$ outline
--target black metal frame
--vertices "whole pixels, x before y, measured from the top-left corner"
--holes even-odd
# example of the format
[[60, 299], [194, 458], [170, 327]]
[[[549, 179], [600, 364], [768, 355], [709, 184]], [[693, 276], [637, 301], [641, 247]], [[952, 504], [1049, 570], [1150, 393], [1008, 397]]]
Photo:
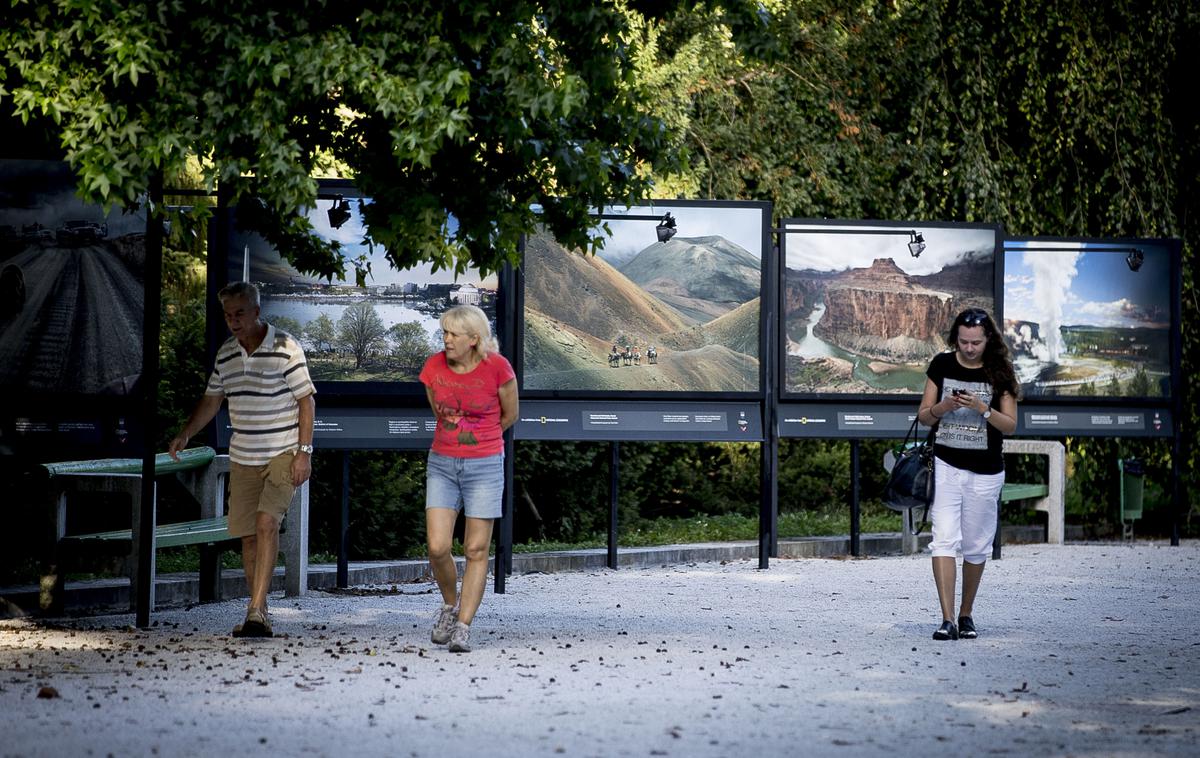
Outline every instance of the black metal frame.
[[[602, 220], [661, 221], [666, 213], [678, 214], [679, 208], [757, 208], [762, 215], [759, 341], [759, 386], [757, 391], [741, 392], [666, 392], [638, 391], [622, 392], [577, 390], [561, 391], [524, 388], [524, 309], [525, 299], [524, 270], [519, 271], [515, 292], [514, 321], [516, 326], [514, 342], [515, 364], [522, 400], [554, 400], [584, 404], [590, 402], [619, 400], [634, 408], [653, 408], [660, 403], [713, 402], [753, 402], [759, 404], [763, 428], [762, 446], [760, 501], [760, 568], [767, 568], [769, 555], [773, 555], [774, 505], [777, 488], [770, 465], [772, 444], [769, 430], [772, 426], [774, 341], [772, 337], [776, 307], [774, 282], [777, 278], [771, 223], [772, 204], [764, 201], [708, 201], [664, 200], [633, 208], [655, 208], [655, 214], [602, 212], [596, 215]], [[619, 469], [620, 443], [627, 438], [616, 434], [610, 439], [609, 512], [607, 566], [614, 570], [618, 565], [617, 503], [619, 496]], [[507, 532], [511, 540], [511, 523]], [[604, 440], [597, 436], [588, 440]]]
[[893, 235], [908, 234], [910, 230], [926, 232], [932, 229], [989, 231], [993, 233], [993, 249], [992, 316], [998, 325], [1003, 323], [1002, 285], [1004, 272], [1001, 260], [1004, 236], [1002, 227], [998, 224], [937, 221], [853, 221], [822, 219], [787, 218], [782, 220], [780, 226], [774, 230], [779, 235], [778, 258], [777, 302], [781, 304], [776, 345], [778, 352], [776, 383], [779, 391], [779, 400], [784, 403], [791, 400], [810, 401], [835, 401], [852, 398], [857, 402], [877, 402], [883, 404], [915, 404], [921, 393], [871, 394], [857, 394], [822, 392], [794, 392], [787, 389], [786, 378], [786, 315], [782, 308], [786, 294], [787, 260], [787, 236], [795, 234]]
[[[1167, 254], [1170, 322], [1169, 333], [1170, 398], [1119, 396], [1031, 396], [1022, 399], [1022, 403], [1032, 406], [1101, 407], [1131, 406], [1150, 408], [1173, 408], [1175, 396], [1181, 393], [1181, 358], [1182, 354], [1181, 319], [1181, 241], [1173, 238], [1114, 238], [1064, 237], [1023, 237], [1011, 236], [1005, 238], [1001, 253], [1001, 260], [1010, 253], [1033, 252], [1055, 252], [1072, 249], [1061, 246], [1073, 244], [1080, 245], [1077, 251], [1088, 253], [1126, 254], [1134, 249], [1161, 248]], [[1019, 247], [1009, 247], [1009, 243], [1032, 243]], [[1177, 423], [1180, 414], [1174, 413]]]
[[[321, 380], [313, 382], [320, 397], [335, 407], [377, 407], [381, 405], [405, 407], [422, 407], [426, 405], [425, 390], [419, 381], [398, 382], [384, 381], [335, 381]], [[229, 244], [232, 231], [230, 225], [236, 223], [235, 208], [230, 207], [227, 200], [218, 203], [218, 210], [214, 217], [219, 221], [210, 227], [209, 287], [212, 293], [224, 285], [227, 274], [232, 272], [234, 264], [233, 253]], [[511, 294], [506, 289], [505, 281], [512, 281], [503, 273], [511, 268], [507, 266], [499, 274], [497, 297], [495, 330], [501, 342], [501, 350], [508, 355], [503, 335], [507, 333], [505, 323], [511, 316]], [[317, 200], [332, 200], [340, 197], [347, 200], [368, 199], [350, 180], [332, 179], [320, 179]], [[219, 327], [223, 320], [222, 315], [210, 299], [209, 321], [216, 319]], [[219, 329], [214, 333], [210, 327], [210, 341], [222, 333]], [[214, 270], [221, 272], [222, 276], [214, 280]]]
[[756, 390], [708, 392], [696, 391], [674, 391], [668, 392], [640, 391], [556, 390], [530, 389], [525, 386], [524, 324], [525, 292], [525, 270], [521, 268], [516, 278], [513, 297], [515, 301], [513, 312], [516, 323], [514, 346], [514, 368], [517, 374], [522, 399], [589, 400], [618, 399], [631, 401], [652, 400], [686, 401], [691, 400], [761, 400], [771, 379], [766, 364], [771, 348], [767, 340], [768, 304], [775, 285], [772, 280], [771, 203], [764, 201], [661, 200], [634, 207], [662, 209], [663, 213], [616, 213], [607, 208], [596, 215], [599, 220], [659, 221], [667, 211], [678, 215], [678, 209], [756, 209], [763, 213], [763, 227], [761, 239], [760, 315], [759, 326], [759, 386]]
[[[646, 205], [667, 213], [679, 208], [758, 207], [764, 214], [759, 346], [760, 384], [757, 392], [633, 392], [525, 390], [524, 385], [524, 272], [507, 267], [500, 274], [496, 329], [504, 353], [516, 369], [522, 400], [551, 400], [580, 404], [619, 400], [635, 408], [652, 408], [665, 402], [752, 402], [760, 405], [762, 416], [760, 516], [760, 568], [768, 568], [768, 557], [778, 555], [778, 487], [780, 411], [795, 402], [833, 406], [850, 399], [881, 411], [913, 410], [919, 394], [867, 395], [786, 392], [784, 301], [786, 289], [786, 237], [794, 233], [816, 233], [908, 235], [912, 230], [949, 229], [990, 230], [993, 235], [992, 313], [998, 324], [1003, 324], [1003, 281], [1006, 238], [1000, 225], [929, 221], [851, 221], [820, 219], [784, 219], [779, 227], [771, 227], [770, 203], [757, 202], [676, 200]], [[1166, 245], [1172, 254], [1172, 381], [1171, 409], [1174, 414], [1175, 472], [1173, 480], [1176, 515], [1173, 544], [1178, 544], [1179, 493], [1178, 456], [1182, 415], [1180, 381], [1180, 246], [1178, 240], [1104, 240], [1060, 238], [1034, 238], [1042, 241], [1103, 243], [1107, 245]], [[403, 391], [386, 382], [336, 383], [321, 390], [337, 407], [424, 407], [424, 395], [419, 383]], [[495, 592], [504, 593], [506, 576], [512, 572], [514, 429], [505, 433], [505, 489], [502, 515], [496, 533]], [[617, 530], [620, 442], [627, 438], [615, 435], [610, 441], [609, 549], [608, 565], [618, 567]], [[859, 476], [861, 437], [851, 437], [851, 554], [859, 555]], [[358, 197], [351, 182], [322, 182], [321, 198]], [[663, 213], [600, 213], [597, 218], [636, 221], [661, 221]], [[230, 214], [218, 214], [213, 234], [227, 242]], [[210, 302], [210, 336], [223, 322]], [[345, 583], [345, 555], [339, 555], [339, 586]], [[347, 507], [343, 506], [342, 554], [345, 550]], [[224, 272], [228, 266], [228, 245], [213, 246], [226, 253]], [[1142, 403], [1147, 407], [1163, 407], [1152, 400]], [[1115, 398], [1115, 403], [1130, 404], [1130, 398]], [[344, 504], [348, 496], [348, 478], [343, 493]], [[1098, 405], [1087, 398], [1080, 405]], [[348, 466], [347, 451], [342, 465]]]

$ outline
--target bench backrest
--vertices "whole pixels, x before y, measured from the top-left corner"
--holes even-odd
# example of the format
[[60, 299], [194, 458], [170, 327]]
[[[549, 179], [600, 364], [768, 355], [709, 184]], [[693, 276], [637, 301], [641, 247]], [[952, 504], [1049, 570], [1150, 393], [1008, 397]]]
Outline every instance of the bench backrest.
[[[68, 474], [131, 474], [140, 475], [142, 471], [142, 460], [135, 458], [112, 458], [106, 459], [58, 462], [42, 464], [49, 477]], [[211, 463], [217, 454], [212, 447], [199, 447], [180, 451], [178, 462], [167, 453], [158, 453], [155, 458], [155, 474], [161, 475], [201, 468]]]

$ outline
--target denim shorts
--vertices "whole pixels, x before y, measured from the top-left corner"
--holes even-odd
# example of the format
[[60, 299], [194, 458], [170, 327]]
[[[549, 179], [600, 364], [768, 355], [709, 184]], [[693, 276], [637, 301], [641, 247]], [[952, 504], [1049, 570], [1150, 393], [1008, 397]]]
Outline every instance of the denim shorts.
[[443, 455], [430, 451], [427, 458], [426, 490], [426, 508], [448, 508], [465, 511], [466, 517], [484, 519], [497, 519], [501, 517], [504, 486], [504, 453], [480, 458], [460, 458]]

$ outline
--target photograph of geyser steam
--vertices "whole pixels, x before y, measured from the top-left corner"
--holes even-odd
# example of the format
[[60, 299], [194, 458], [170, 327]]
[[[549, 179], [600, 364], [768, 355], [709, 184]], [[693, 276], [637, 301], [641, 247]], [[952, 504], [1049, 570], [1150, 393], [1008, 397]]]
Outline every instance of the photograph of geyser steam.
[[1004, 241], [1004, 272], [1005, 332], [1024, 397], [1104, 397], [1141, 398], [1168, 397], [1170, 384], [1171, 261], [1168, 247], [1153, 242], [1108, 240], [1062, 241], [1029, 238]]
[[[235, 220], [230, 225], [228, 280], [240, 280], [248, 257], [248, 279], [260, 288], [263, 320], [294, 335], [304, 347], [310, 374], [315, 381], [333, 383], [327, 390], [365, 382], [370, 386], [417, 384], [419, 371], [428, 357], [443, 348], [439, 317], [453, 305], [466, 304], [480, 306], [495, 330], [498, 280], [494, 274], [482, 279], [476, 268], [459, 275], [444, 269], [434, 272], [431, 263], [396, 271], [387, 260], [383, 246], [369, 244], [361, 208], [372, 199], [347, 196], [336, 199], [322, 199], [306, 214], [317, 237], [338, 243], [347, 262], [345, 276], [328, 280], [298, 271], [261, 236], [239, 229]], [[354, 262], [370, 271], [362, 284], [357, 283]]]
[[84, 203], [75, 194], [75, 177], [68, 164], [50, 161], [0, 161], [0, 392], [68, 395], [130, 395], [142, 372], [142, 350], [146, 216], [144, 210], [125, 212]]
[[981, 307], [994, 314], [994, 268], [998, 231], [993, 227], [906, 222], [902, 225], [839, 222], [835, 225], [785, 219], [784, 293], [781, 308], [784, 315], [785, 392], [797, 394], [917, 394], [923, 389], [928, 361], [947, 346], [946, 333], [955, 315], [967, 307]]
[[[605, 210], [603, 221], [609, 231], [603, 249], [593, 256], [561, 246], [548, 232], [527, 237], [524, 255], [523, 390], [600, 392], [635, 391], [675, 393], [760, 391], [759, 355], [763, 248], [768, 215], [761, 204], [695, 206], [658, 204]], [[613, 218], [616, 214], [661, 217], [670, 212], [678, 233], [663, 243], [656, 240], [656, 221]]]

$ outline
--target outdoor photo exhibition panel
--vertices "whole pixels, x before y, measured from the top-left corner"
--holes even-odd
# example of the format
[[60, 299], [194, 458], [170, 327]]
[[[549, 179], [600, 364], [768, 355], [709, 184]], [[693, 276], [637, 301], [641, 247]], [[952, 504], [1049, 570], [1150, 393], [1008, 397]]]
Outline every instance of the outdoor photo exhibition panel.
[[[303, 346], [318, 396], [314, 446], [335, 449], [427, 449], [432, 439], [433, 418], [417, 375], [428, 357], [442, 349], [439, 317], [452, 306], [464, 304], [480, 306], [503, 344], [503, 305], [498, 274], [482, 277], [473, 268], [456, 277], [453, 271], [433, 271], [430, 263], [399, 271], [387, 261], [383, 247], [368, 240], [362, 210], [372, 202], [345, 182], [323, 182], [316, 206], [306, 214], [317, 237], [337, 244], [346, 261], [345, 275], [328, 279], [299, 271], [258, 234], [238, 227], [236, 208], [226, 209], [224, 281], [249, 280], [260, 289], [263, 320], [296, 336]], [[220, 444], [228, 444], [227, 418], [218, 425]], [[449, 218], [447, 232], [453, 234], [454, 220]]]
[[0, 417], [0, 451], [42, 460], [140, 456], [142, 450], [139, 399], [143, 369], [147, 218], [144, 209], [127, 212], [84, 203], [75, 194], [76, 177], [67, 164], [55, 161], [0, 160], [0, 389], [7, 401]]
[[[429, 450], [436, 424], [418, 375], [427, 358], [443, 349], [439, 317], [452, 306], [463, 304], [482, 308], [506, 355], [511, 345], [500, 280], [512, 280], [509, 272], [482, 277], [474, 268], [456, 276], [453, 271], [434, 271], [431, 263], [397, 271], [385, 257], [385, 248], [369, 240], [363, 212], [372, 202], [348, 182], [327, 180], [321, 182], [316, 206], [305, 213], [317, 238], [337, 244], [346, 262], [344, 276], [327, 279], [299, 271], [261, 236], [238, 225], [237, 208], [226, 208], [214, 231], [215, 248], [224, 251], [224, 265], [210, 266], [210, 287], [214, 295], [210, 323], [224, 327], [214, 294], [227, 281], [252, 281], [260, 290], [263, 319], [300, 340], [317, 393], [313, 443], [318, 450], [341, 450], [342, 468], [337, 587], [348, 584], [349, 502], [353, 479], [349, 455], [350, 450]], [[223, 408], [216, 422], [218, 445], [227, 448], [231, 433], [227, 411]], [[511, 527], [498, 529], [497, 557], [503, 561], [511, 552]], [[228, 335], [222, 328], [210, 334], [211, 354]], [[511, 487], [506, 487], [503, 522], [511, 519]], [[511, 448], [506, 459], [506, 483], [512, 483]], [[503, 593], [505, 572], [496, 572], [496, 590]], [[457, 222], [449, 216], [445, 232], [452, 236]]]
[[[914, 418], [929, 361], [946, 347], [946, 333], [956, 314], [969, 307], [982, 308], [999, 319], [996, 270], [1002, 232], [998, 225], [919, 221], [865, 221], [784, 219], [777, 231], [779, 242], [778, 402], [773, 415], [771, 471], [778, 471], [778, 438], [846, 438], [850, 440], [850, 553], [860, 555], [860, 439], [903, 438]], [[778, 483], [771, 481], [771, 551], [777, 551]]]
[[531, 235], [525, 241], [520, 280], [517, 366], [523, 398], [660, 400], [701, 399], [761, 399], [765, 385], [766, 340], [763, 324], [771, 290], [770, 204], [766, 203], [665, 201], [651, 205], [605, 209], [596, 221], [606, 235], [604, 247], [592, 255], [562, 246], [547, 231]]
[[902, 438], [913, 420], [929, 358], [944, 348], [949, 323], [965, 307], [983, 307], [993, 314], [1012, 353], [1022, 391], [1015, 437], [1087, 436], [1172, 436], [1179, 367], [1179, 241], [1160, 239], [1116, 240], [1093, 239], [1009, 238], [990, 248], [980, 235], [1000, 234], [997, 227], [921, 222], [819, 222], [785, 219], [780, 244], [782, 263], [780, 393], [777, 424], [781, 437]]
[[[527, 237], [518, 282], [517, 371], [521, 387], [521, 414], [515, 428], [516, 439], [611, 442], [608, 565], [617, 568], [617, 508], [621, 441], [764, 441], [764, 415], [770, 404], [771, 343], [767, 328], [774, 308], [775, 278], [770, 203], [672, 200], [637, 206], [604, 208], [596, 220], [606, 242], [594, 255], [563, 246], [546, 230]], [[763, 500], [760, 516], [760, 566], [766, 568], [769, 528], [768, 445], [763, 445]]]
[[1017, 434], [1032, 436], [1173, 436], [1174, 403], [1178, 394], [1181, 355], [1179, 298], [1180, 242], [1167, 239], [1104, 239], [1010, 238], [1003, 243], [1004, 337], [1012, 354], [1022, 393]]
[[996, 316], [996, 260], [1001, 238], [998, 226], [928, 222], [858, 222], [785, 219], [780, 234], [781, 268], [781, 399], [815, 399], [913, 397], [923, 392], [925, 369], [934, 355], [946, 349], [946, 333], [957, 312], [976, 306]]

